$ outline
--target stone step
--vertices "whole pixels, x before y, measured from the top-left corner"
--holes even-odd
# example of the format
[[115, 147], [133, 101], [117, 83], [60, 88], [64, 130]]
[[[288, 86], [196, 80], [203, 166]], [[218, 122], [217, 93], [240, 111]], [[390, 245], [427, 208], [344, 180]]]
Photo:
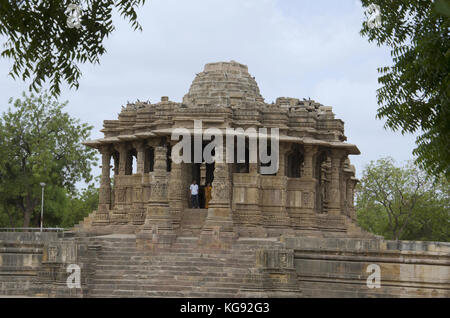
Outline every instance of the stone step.
[[176, 254], [172, 253], [168, 254], [159, 254], [155, 255], [131, 253], [126, 254], [118, 253], [101, 253], [97, 256], [100, 260], [125, 261], [135, 261], [143, 260], [147, 261], [154, 260], [162, 260], [164, 259], [172, 261], [179, 260], [204, 260], [221, 261], [225, 261], [230, 259], [239, 260], [255, 260], [255, 251], [250, 251], [245, 253], [223, 254], [212, 254], [190, 253]]
[[224, 298], [228, 297], [237, 296], [239, 290], [234, 288], [203, 288], [197, 287], [197, 289], [189, 287], [187, 288], [181, 288], [178, 286], [171, 286], [170, 289], [155, 288], [157, 289], [140, 289], [136, 290], [128, 289], [101, 289], [93, 288], [92, 293], [93, 297], [97, 296], [106, 297], [112, 296], [133, 297], [185, 297], [189, 294], [189, 297], [203, 297]]
[[179, 268], [167, 269], [162, 268], [147, 270], [149, 269], [136, 270], [114, 269], [109, 268], [97, 271], [94, 278], [97, 279], [106, 279], [127, 278], [131, 279], [148, 278], [162, 276], [172, 277], [177, 276], [191, 276], [218, 277], [242, 277], [249, 274], [251, 270], [243, 269], [231, 269], [227, 271], [219, 268], [197, 269], [192, 268], [188, 270], [184, 270]]
[[177, 263], [166, 261], [153, 262], [137, 264], [133, 263], [124, 263], [102, 262], [98, 262], [97, 266], [99, 270], [111, 269], [112, 270], [118, 269], [129, 270], [143, 270], [166, 269], [177, 269], [181, 270], [185, 268], [192, 268], [203, 269], [211, 268], [224, 269], [237, 269], [253, 267], [256, 264], [253, 262], [242, 262], [235, 260], [231, 260], [228, 262], [219, 263], [211, 262], [179, 262]]
[[176, 267], [189, 266], [220, 266], [247, 267], [255, 264], [255, 260], [241, 259], [232, 259], [232, 258], [225, 260], [210, 259], [192, 258], [191, 259], [187, 258], [173, 259], [158, 259], [154, 260], [144, 259], [130, 259], [126, 260], [122, 259], [101, 259], [96, 263], [99, 265], [112, 265], [121, 266], [150, 267], [171, 265]]
[[149, 251], [144, 251], [138, 250], [134, 248], [120, 248], [106, 247], [102, 247], [98, 253], [107, 255], [108, 254], [121, 254], [126, 255], [133, 254], [147, 256], [154, 256], [165, 255], [163, 256], [172, 255], [190, 255], [188, 254], [196, 255], [224, 255], [224, 256], [237, 254], [254, 253], [255, 249], [242, 249], [234, 251], [230, 250], [220, 250], [216, 251], [210, 250], [204, 250], [195, 248], [176, 248], [161, 250], [155, 252]]
[[173, 283], [183, 282], [190, 283], [202, 282], [204, 284], [222, 284], [232, 286], [236, 284], [242, 284], [248, 280], [248, 276], [242, 275], [242, 277], [223, 277], [195, 276], [181, 275], [173, 276], [168, 275], [164, 276], [152, 276], [141, 278], [138, 282], [134, 279], [127, 277], [118, 278], [112, 279], [107, 279], [95, 278], [92, 283], [100, 285], [104, 284], [108, 285], [113, 283], [115, 284], [124, 282], [127, 283], [133, 282], [135, 284], [145, 280], [145, 282], [149, 283], [153, 282], [163, 282], [168, 284]]
[[206, 277], [211, 280], [215, 279], [219, 279], [232, 278], [239, 279], [237, 278], [245, 279], [249, 277], [250, 273], [246, 272], [236, 273], [212, 272], [204, 273], [206, 272], [191, 272], [169, 271], [157, 271], [136, 273], [134, 274], [124, 272], [110, 271], [106, 271], [102, 273], [95, 275], [94, 282], [96, 279], [105, 280], [129, 279], [133, 279], [139, 280], [139, 277], [145, 277], [146, 279], [155, 278], [161, 278], [162, 281], [164, 277], [168, 279], [172, 279], [175, 277], [190, 277], [193, 279], [196, 277]]
[[167, 298], [185, 298], [188, 293], [183, 293], [178, 291], [174, 291], [170, 292], [169, 291], [163, 292], [159, 291], [142, 291], [138, 292], [132, 291], [126, 291], [116, 290], [112, 291], [107, 289], [106, 290], [102, 289], [96, 289], [91, 292], [91, 297], [98, 298], [138, 298], [143, 297], [148, 298], [146, 297]]
[[121, 271], [140, 272], [145, 271], [166, 270], [184, 272], [189, 270], [192, 271], [211, 271], [220, 272], [231, 271], [250, 270], [251, 266], [247, 265], [241, 266], [242, 265], [229, 264], [215, 265], [217, 264], [199, 265], [195, 264], [183, 265], [174, 265], [170, 263], [164, 264], [154, 264], [138, 266], [122, 265], [113, 264], [107, 263], [109, 264], [97, 264], [98, 270], [101, 271], [107, 270], [112, 271]]
[[176, 284], [162, 284], [162, 282], [156, 283], [149, 283], [143, 282], [136, 285], [136, 282], [126, 283], [122, 282], [118, 283], [116, 282], [108, 284], [99, 284], [96, 282], [91, 286], [93, 290], [100, 289], [106, 290], [108, 289], [113, 291], [116, 290], [121, 290], [144, 291], [170, 291], [191, 290], [194, 288], [193, 284], [189, 284], [181, 282], [177, 282]]
[[237, 261], [245, 261], [254, 260], [254, 253], [248, 255], [237, 254], [233, 255], [220, 255], [208, 254], [204, 255], [200, 254], [183, 254], [179, 255], [177, 254], [159, 255], [155, 256], [147, 255], [142, 255], [130, 254], [125, 256], [121, 254], [107, 254], [99, 255], [99, 261], [106, 261], [110, 260], [117, 261], [125, 261], [129, 262], [138, 261], [136, 262], [145, 261], [161, 261], [165, 260], [172, 261], [196, 261], [225, 262], [230, 260]]
[[220, 291], [228, 293], [230, 292], [234, 293], [238, 291], [243, 287], [243, 283], [239, 283], [231, 284], [211, 282], [205, 283], [198, 281], [194, 283], [190, 282], [181, 282], [179, 281], [174, 283], [170, 282], [165, 284], [161, 284], [161, 282], [145, 282], [137, 284], [135, 283], [114, 282], [107, 284], [101, 284], [96, 282], [90, 286], [93, 290], [100, 289], [118, 290], [153, 291], [170, 291], [191, 290], [193, 291], [198, 290], [219, 292]]
[[215, 297], [236, 297], [243, 286], [249, 287], [250, 277], [259, 282], [257, 274], [254, 269], [256, 260], [255, 251], [261, 248], [284, 246], [275, 239], [241, 239], [233, 243], [233, 249], [206, 249], [197, 246], [198, 238], [194, 237], [178, 237], [176, 241], [171, 247], [154, 251], [142, 251], [136, 249], [136, 242], [133, 236], [118, 237], [110, 236], [86, 239], [92, 245], [100, 245], [96, 270], [90, 283], [90, 297], [202, 297], [206, 298]]

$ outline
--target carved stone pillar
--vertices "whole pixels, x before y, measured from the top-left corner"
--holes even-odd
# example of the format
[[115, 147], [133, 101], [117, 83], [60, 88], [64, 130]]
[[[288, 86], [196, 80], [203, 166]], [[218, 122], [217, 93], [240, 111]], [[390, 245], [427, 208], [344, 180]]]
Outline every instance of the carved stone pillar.
[[279, 185], [281, 191], [279, 192], [281, 197], [280, 200], [281, 203], [279, 207], [276, 207], [277, 218], [276, 227], [272, 230], [272, 224], [265, 224], [266, 228], [268, 228], [268, 232], [277, 232], [279, 227], [284, 228], [291, 227], [291, 220], [287, 210], [288, 178], [286, 175], [286, 154], [289, 150], [289, 145], [285, 144], [281, 144], [279, 151], [279, 170], [276, 176], [280, 178]]
[[254, 163], [249, 163], [249, 173], [245, 174], [239, 173], [233, 174], [233, 195], [232, 199], [233, 219], [233, 225], [235, 230], [239, 236], [252, 237], [266, 237], [267, 234], [263, 226], [263, 220], [259, 203], [260, 203], [260, 176], [258, 172], [259, 167], [258, 162]]
[[317, 146], [305, 145], [304, 148], [305, 152], [304, 153], [304, 172], [302, 176], [305, 180], [307, 178], [312, 180], [313, 176], [313, 170], [315, 165], [314, 160], [315, 157], [317, 152]]
[[357, 178], [351, 177], [347, 180], [346, 197], [347, 195], [347, 207], [349, 216], [352, 220], [356, 221], [356, 212], [354, 204], [354, 191], [355, 187], [358, 182]]
[[142, 174], [144, 173], [145, 153], [146, 148], [145, 144], [146, 143], [141, 141], [134, 144], [135, 147], [137, 152], [137, 174]]
[[128, 214], [131, 207], [132, 202], [128, 200], [127, 191], [127, 186], [125, 178], [125, 173], [127, 165], [127, 156], [130, 145], [126, 143], [121, 143], [114, 146], [119, 153], [119, 164], [118, 175], [115, 175], [114, 186], [114, 192], [115, 206], [112, 215], [111, 222], [117, 225], [123, 225], [129, 223]]
[[173, 227], [173, 220], [172, 220], [169, 208], [167, 170], [167, 146], [160, 146], [155, 149], [154, 175], [151, 182], [150, 199], [147, 208], [147, 213], [144, 228], [138, 235], [138, 245], [141, 247], [148, 247], [152, 249], [160, 247], [166, 247], [171, 245], [175, 239], [175, 235]]
[[127, 165], [127, 156], [128, 146], [125, 144], [119, 144], [118, 146], [117, 144], [117, 149], [119, 152], [119, 175], [125, 175], [125, 173]]
[[118, 162], [117, 174], [115, 176], [115, 185], [114, 189], [115, 205], [115, 210], [123, 210], [126, 199], [126, 190], [123, 185], [123, 181], [122, 179], [125, 174], [126, 164], [126, 156], [128, 148], [124, 143], [115, 145], [115, 149], [117, 150], [119, 159]]
[[105, 225], [110, 223], [109, 212], [111, 208], [111, 182], [110, 173], [111, 167], [110, 163], [112, 152], [110, 145], [103, 145], [100, 149], [102, 156], [102, 175], [100, 184], [99, 195], [99, 204], [97, 212], [95, 215], [94, 225]]
[[143, 225], [145, 221], [144, 199], [143, 196], [143, 187], [142, 176], [144, 172], [144, 168], [145, 152], [146, 147], [144, 141], [139, 141], [141, 142], [136, 142], [132, 145], [135, 147], [137, 154], [137, 173], [133, 177], [134, 181], [133, 192], [133, 200], [131, 214], [131, 221], [133, 225]]
[[[148, 167], [149, 171], [148, 173], [144, 173], [142, 175], [143, 195], [143, 200], [144, 204], [148, 203], [150, 199], [151, 187], [151, 181], [153, 177], [153, 172], [151, 172], [150, 171], [150, 166], [149, 169]], [[150, 147], [154, 149], [158, 144], [158, 140], [156, 139], [152, 139], [148, 141], [147, 141], [145, 145], [146, 148]], [[153, 171], [154, 171], [154, 152], [152, 158], [148, 157], [147, 160], [148, 160], [147, 164], [153, 166]], [[153, 163], [150, 163], [150, 160], [153, 160]], [[145, 163], [144, 165], [144, 172], [145, 172]]]
[[[215, 164], [214, 179], [212, 186], [212, 198], [209, 204], [208, 214], [201, 232], [200, 244], [217, 247], [226, 247], [230, 246], [232, 241], [236, 236], [233, 226], [231, 203], [231, 194], [230, 169], [229, 164], [216, 162]], [[216, 150], [217, 152], [221, 151], [224, 153], [223, 157], [225, 162], [226, 155], [225, 152], [225, 146]]]
[[341, 208], [341, 181], [342, 165], [345, 154], [342, 150], [333, 149], [331, 152], [331, 174], [330, 187], [329, 206], [328, 213], [331, 215], [339, 215], [342, 213]]
[[206, 164], [204, 163], [203, 162], [200, 166], [200, 181], [199, 186], [204, 185], [206, 185]]
[[349, 163], [350, 163], [348, 158], [347, 157], [343, 163], [341, 173], [341, 206], [343, 213], [349, 217], [351, 212], [350, 209], [349, 195], [350, 187], [349, 189], [350, 184], [350, 180], [353, 176], [354, 175], [352, 171], [350, 170]]
[[287, 147], [284, 145], [286, 144], [281, 144], [279, 150], [279, 161], [278, 159], [279, 164], [279, 168], [277, 174], [277, 176], [286, 176], [286, 157]]
[[316, 193], [318, 190], [318, 179], [314, 177], [314, 168], [316, 165], [315, 160], [318, 149], [318, 146], [308, 145], [304, 145], [303, 162], [303, 171], [301, 175], [300, 181], [301, 191], [301, 198], [299, 198], [301, 203], [301, 207], [299, 208], [297, 207], [290, 209], [290, 214], [292, 222], [295, 227], [299, 227], [304, 226], [302, 219], [304, 216], [304, 214], [314, 214], [316, 209], [317, 202], [316, 197]]
[[183, 188], [182, 172], [181, 169], [182, 165], [172, 162], [172, 168], [170, 173], [169, 184], [168, 188], [170, 193], [168, 195], [170, 211], [172, 217], [174, 229], [179, 228], [181, 221], [182, 214], [183, 208], [183, 199], [184, 195]]

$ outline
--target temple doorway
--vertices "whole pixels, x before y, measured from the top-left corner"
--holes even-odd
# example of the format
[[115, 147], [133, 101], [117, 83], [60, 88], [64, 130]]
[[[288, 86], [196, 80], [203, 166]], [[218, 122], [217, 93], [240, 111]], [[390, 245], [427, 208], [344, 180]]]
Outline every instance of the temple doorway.
[[199, 202], [202, 209], [206, 208], [206, 197], [205, 188], [208, 184], [212, 185], [214, 178], [214, 171], [215, 165], [214, 163], [210, 164], [205, 163], [199, 164], [191, 164], [191, 181], [195, 180], [199, 186]]
[[[214, 175], [215, 163], [210, 164], [205, 162], [205, 158], [202, 158], [202, 163], [193, 163], [189, 164], [188, 173], [189, 177], [189, 185], [195, 180], [199, 187], [199, 205], [201, 209], [206, 208], [206, 204], [207, 194], [205, 190], [207, 185], [212, 185], [214, 179]], [[192, 152], [192, 158], [190, 159], [194, 162], [194, 155]], [[207, 144], [203, 144], [203, 151]], [[195, 149], [193, 143], [191, 149]], [[191, 202], [189, 202], [189, 207], [191, 207]], [[214, 156], [214, 150], [213, 153]]]

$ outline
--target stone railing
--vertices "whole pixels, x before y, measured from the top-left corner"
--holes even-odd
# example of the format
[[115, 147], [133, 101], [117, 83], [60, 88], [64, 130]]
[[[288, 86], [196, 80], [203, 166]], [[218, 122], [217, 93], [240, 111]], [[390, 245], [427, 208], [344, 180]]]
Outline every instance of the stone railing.
[[[380, 239], [312, 238], [301, 237], [285, 238], [286, 248], [294, 250], [294, 263], [298, 278], [298, 282], [305, 297], [450, 297], [450, 243], [437, 242], [387, 241]], [[379, 287], [374, 283], [379, 278]]]

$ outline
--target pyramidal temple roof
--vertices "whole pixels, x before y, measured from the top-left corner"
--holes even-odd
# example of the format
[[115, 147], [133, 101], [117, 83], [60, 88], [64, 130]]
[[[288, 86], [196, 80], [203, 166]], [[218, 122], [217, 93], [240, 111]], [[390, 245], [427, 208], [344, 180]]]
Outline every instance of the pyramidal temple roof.
[[138, 140], [143, 140], [160, 136], [171, 136], [172, 130], [181, 127], [192, 130], [195, 120], [203, 120], [205, 130], [210, 127], [219, 127], [224, 130], [228, 127], [253, 128], [257, 127], [276, 128], [280, 130], [280, 141], [291, 143], [306, 144], [332, 148], [346, 148], [349, 154], [360, 154], [359, 149], [354, 145], [346, 143], [347, 138], [344, 132], [344, 122], [336, 117], [331, 107], [323, 105], [313, 100], [284, 97], [277, 98], [275, 102], [270, 104], [264, 101], [254, 77], [248, 71], [248, 67], [235, 61], [206, 64], [203, 71], [197, 74], [182, 102], [171, 101], [168, 96], [162, 96], [161, 101], [156, 103], [144, 102], [128, 103], [126, 107], [122, 108], [117, 120], [105, 120], [102, 131], [106, 137], [102, 139], [84, 142], [87, 146], [96, 147], [105, 144], [113, 144]]
[[229, 62], [222, 62], [206, 64], [203, 71], [197, 75], [192, 84], [188, 93], [183, 97], [183, 103], [188, 106], [201, 106], [205, 105], [224, 106], [230, 106], [230, 99], [235, 98], [239, 98], [250, 102], [263, 101], [258, 85], [253, 77], [249, 74], [247, 66], [233, 61]]

